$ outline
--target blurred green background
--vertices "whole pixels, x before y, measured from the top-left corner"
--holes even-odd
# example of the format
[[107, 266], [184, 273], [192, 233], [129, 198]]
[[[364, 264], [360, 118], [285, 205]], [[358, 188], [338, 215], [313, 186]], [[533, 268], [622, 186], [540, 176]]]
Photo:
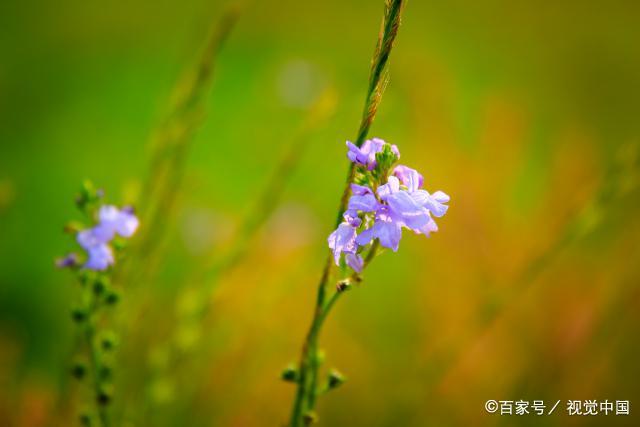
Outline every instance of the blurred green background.
[[[399, 146], [403, 162], [423, 172], [428, 190], [442, 189], [452, 196], [451, 208], [430, 240], [406, 233], [398, 254], [386, 253], [373, 263], [362, 286], [343, 299], [322, 334], [328, 364], [344, 372], [349, 382], [320, 401], [320, 426], [639, 425], [635, 404], [640, 403], [640, 226], [639, 149], [640, 121], [640, 3], [632, 1], [607, 2], [587, 1], [538, 2], [460, 1], [438, 2], [410, 0], [391, 61], [391, 81], [371, 133]], [[278, 379], [281, 368], [296, 359], [308, 322], [347, 165], [344, 141], [355, 137], [366, 87], [368, 67], [382, 13], [382, 1], [283, 1], [248, 2], [218, 59], [205, 122], [193, 141], [174, 222], [167, 223], [170, 245], [155, 279], [127, 295], [128, 283], [120, 283], [125, 299], [145, 301], [143, 310], [130, 317], [120, 350], [115, 403], [122, 426], [275, 426], [287, 420], [294, 388]], [[0, 426], [74, 426], [79, 397], [66, 378], [75, 327], [68, 318], [78, 290], [70, 274], [53, 269], [53, 259], [74, 247], [62, 226], [78, 216], [72, 201], [82, 179], [91, 178], [116, 203], [136, 200], [149, 165], [149, 136], [165, 113], [172, 89], [182, 72], [197, 59], [211, 24], [220, 16], [226, 4], [213, 1], [117, 1], [106, 3], [5, 0], [0, 12], [0, 396]], [[172, 333], [174, 304], [202, 264], [231, 241], [242, 218], [292, 140], [307, 147], [275, 211], [257, 235], [243, 260], [216, 285], [198, 349], [174, 372], [154, 376], [154, 346]], [[484, 412], [485, 400], [630, 399], [631, 416], [568, 417], [561, 411], [551, 416], [502, 417]], [[293, 138], [317, 98], [328, 91], [337, 100], [334, 114], [300, 138]]]

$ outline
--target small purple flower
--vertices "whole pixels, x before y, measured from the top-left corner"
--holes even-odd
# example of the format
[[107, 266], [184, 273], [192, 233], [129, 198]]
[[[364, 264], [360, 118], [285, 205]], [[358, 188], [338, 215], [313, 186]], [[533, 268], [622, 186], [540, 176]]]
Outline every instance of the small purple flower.
[[373, 194], [367, 194], [363, 195], [352, 195], [349, 200], [348, 206], [348, 210], [356, 211], [369, 212], [374, 212], [378, 206], [378, 202], [376, 198]]
[[346, 264], [351, 268], [358, 273], [362, 272], [362, 270], [364, 266], [364, 261], [362, 257], [358, 254], [347, 253], [345, 257]]
[[368, 194], [373, 194], [373, 192], [369, 187], [356, 184], [351, 184], [350, 186], [352, 193], [352, 194], [362, 196]]
[[414, 229], [418, 229], [426, 225], [430, 221], [429, 211], [415, 200], [408, 191], [399, 190], [399, 180], [394, 176], [388, 177], [388, 183], [380, 187], [379, 194], [382, 200], [386, 201], [389, 207], [389, 215], [394, 221], [398, 221], [409, 228]]
[[429, 236], [431, 232], [437, 231], [437, 225], [430, 215], [443, 216], [448, 207], [444, 205], [449, 199], [445, 193], [437, 192], [430, 196], [427, 191], [416, 189], [421, 185], [418, 172], [407, 168], [403, 171], [407, 190], [400, 189], [400, 180], [395, 176], [390, 176], [386, 184], [380, 186], [377, 191], [378, 195], [384, 204], [379, 204], [377, 209], [373, 226], [359, 234], [355, 242], [362, 247], [367, 244], [373, 239], [378, 238], [382, 246], [397, 251], [401, 235], [402, 226], [408, 228], [419, 234]]
[[103, 233], [95, 233], [97, 226], [96, 227], [88, 229], [78, 232], [76, 239], [78, 244], [86, 250], [99, 245], [108, 243], [112, 239], [105, 239]]
[[[364, 267], [363, 257], [357, 253], [359, 249], [377, 238], [381, 246], [397, 251], [402, 235], [402, 228], [407, 228], [418, 234], [429, 235], [439, 229], [432, 216], [441, 218], [448, 209], [449, 196], [439, 190], [432, 194], [423, 189], [424, 177], [415, 170], [405, 165], [399, 165], [392, 169], [391, 177], [386, 175], [387, 165], [373, 173], [368, 172], [377, 168], [376, 153], [383, 151], [388, 144], [378, 137], [365, 141], [360, 148], [347, 141], [348, 157], [351, 161], [366, 168], [366, 170], [359, 169], [357, 173], [363, 175], [363, 181], [372, 183], [375, 193], [370, 186], [351, 184], [351, 192], [346, 211], [343, 216], [345, 221], [329, 236], [328, 243], [334, 254], [335, 262], [339, 265], [341, 255], [345, 252], [345, 263], [356, 272], [361, 272]], [[396, 145], [391, 145], [390, 149], [398, 159], [400, 155]]]
[[341, 223], [338, 227], [328, 238], [328, 243], [330, 248], [333, 252], [336, 265], [339, 265], [340, 257], [342, 253], [355, 253], [357, 249], [356, 240], [356, 228], [348, 223]]
[[77, 235], [76, 239], [78, 243], [87, 253], [88, 259], [83, 267], [94, 270], [104, 270], [114, 263], [114, 256], [113, 251], [109, 244], [116, 234], [125, 237], [130, 237], [137, 229], [139, 225], [139, 220], [134, 214], [132, 208], [124, 208], [120, 210], [116, 207], [111, 205], [105, 205], [100, 208], [98, 215], [99, 223], [90, 229], [80, 231]]
[[70, 253], [65, 256], [61, 258], [56, 259], [55, 264], [57, 268], [70, 268], [78, 266], [79, 262], [78, 255], [75, 253]]
[[[368, 170], [372, 170], [377, 166], [376, 157], [376, 153], [381, 152], [387, 143], [383, 140], [379, 138], [373, 138], [364, 142], [361, 147], [359, 147], [349, 141], [346, 142], [348, 149], [347, 157], [353, 162], [367, 167]], [[399, 158], [400, 154], [396, 145], [391, 145], [392, 152]]]
[[361, 218], [358, 215], [357, 211], [353, 210], [347, 210], [343, 215], [344, 220], [349, 224], [355, 228], [359, 227], [362, 222]]
[[134, 214], [132, 208], [126, 207], [121, 210], [114, 206], [110, 205], [103, 205], [99, 211], [99, 223], [95, 228], [95, 234], [101, 239], [108, 241], [112, 239], [116, 233], [123, 237], [128, 237], [132, 236], [139, 226], [139, 220]]
[[113, 251], [109, 245], [105, 244], [99, 244], [99, 245], [91, 247], [87, 249], [88, 259], [85, 264], [84, 267], [88, 269], [99, 271], [105, 270], [110, 266], [114, 264], [114, 258]]
[[442, 191], [437, 191], [431, 195], [425, 190], [417, 190], [411, 193], [410, 193], [413, 200], [420, 205], [425, 207], [427, 209], [436, 217], [441, 217], [448, 211], [448, 207], [445, 203], [449, 203], [450, 197]]
[[371, 242], [373, 239], [378, 238], [381, 246], [389, 248], [394, 251], [398, 250], [399, 244], [401, 237], [401, 223], [393, 218], [390, 214], [388, 208], [382, 205], [376, 214], [375, 221], [372, 227], [361, 232], [356, 239], [356, 243], [361, 246], [364, 246]]
[[404, 165], [397, 165], [393, 171], [393, 175], [399, 179], [402, 184], [408, 187], [409, 191], [414, 191], [422, 187], [423, 183], [423, 176], [415, 170]]

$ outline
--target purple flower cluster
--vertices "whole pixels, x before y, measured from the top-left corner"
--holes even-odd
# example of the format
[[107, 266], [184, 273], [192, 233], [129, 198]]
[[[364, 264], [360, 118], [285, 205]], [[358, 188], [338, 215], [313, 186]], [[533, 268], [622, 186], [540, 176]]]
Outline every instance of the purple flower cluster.
[[391, 167], [400, 156], [397, 146], [385, 143], [382, 139], [375, 138], [364, 142], [360, 148], [347, 141], [348, 152], [347, 156], [357, 167], [356, 179], [360, 184], [351, 184], [351, 194], [347, 209], [343, 215], [344, 221], [328, 238], [328, 243], [334, 255], [335, 263], [339, 265], [341, 255], [345, 253], [345, 263], [357, 272], [361, 272], [364, 262], [359, 252], [376, 238], [381, 246], [397, 251], [402, 234], [402, 228], [408, 228], [416, 233], [428, 236], [439, 229], [432, 217], [442, 217], [448, 209], [449, 196], [441, 191], [430, 193], [423, 189], [423, 176], [413, 169], [403, 165]]
[[133, 235], [137, 229], [139, 224], [139, 220], [135, 215], [132, 208], [128, 207], [121, 209], [111, 205], [104, 205], [100, 207], [98, 215], [99, 223], [92, 228], [81, 231], [77, 234], [77, 241], [80, 245], [87, 253], [88, 257], [84, 267], [88, 269], [101, 271], [106, 269], [114, 263], [114, 255], [110, 243], [116, 235], [127, 238]]

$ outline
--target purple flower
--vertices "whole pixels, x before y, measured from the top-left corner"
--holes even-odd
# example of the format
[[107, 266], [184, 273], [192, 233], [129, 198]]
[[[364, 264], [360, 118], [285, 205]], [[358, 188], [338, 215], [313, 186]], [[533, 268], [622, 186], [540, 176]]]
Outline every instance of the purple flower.
[[347, 210], [343, 215], [344, 220], [349, 224], [355, 228], [359, 227], [362, 222], [361, 218], [358, 215], [357, 211], [353, 210]]
[[[373, 138], [364, 142], [361, 147], [359, 147], [349, 141], [346, 142], [348, 149], [347, 157], [353, 162], [367, 167], [368, 170], [373, 170], [376, 166], [376, 153], [381, 152], [387, 143], [383, 140], [379, 138]], [[392, 152], [399, 158], [400, 154], [396, 145], [391, 145]]]
[[79, 245], [87, 252], [88, 258], [84, 266], [86, 268], [94, 270], [104, 270], [114, 263], [114, 256], [113, 251], [109, 244], [116, 234], [125, 237], [130, 237], [137, 229], [139, 225], [139, 219], [133, 214], [133, 209], [129, 208], [118, 209], [117, 207], [110, 205], [105, 205], [100, 208], [98, 215], [99, 223], [90, 229], [80, 231], [77, 235], [76, 239]]
[[88, 259], [84, 266], [85, 268], [100, 271], [107, 269], [109, 266], [114, 264], [114, 257], [113, 252], [110, 246], [106, 244], [101, 244], [87, 249]]
[[399, 190], [399, 179], [391, 175], [388, 179], [388, 183], [380, 187], [378, 191], [379, 195], [382, 200], [386, 201], [389, 207], [389, 215], [394, 221], [398, 221], [409, 228], [414, 229], [418, 229], [426, 225], [430, 219], [429, 211], [422, 205], [412, 198], [410, 191]]
[[70, 253], [65, 256], [61, 258], [56, 259], [55, 264], [57, 268], [69, 268], [77, 266], [79, 262], [78, 255], [75, 253]]
[[425, 190], [418, 190], [411, 193], [411, 197], [419, 204], [426, 208], [436, 217], [441, 217], [448, 211], [448, 207], [445, 203], [449, 202], [450, 198], [448, 195], [441, 191], [437, 191], [431, 195]]
[[376, 198], [373, 194], [366, 194], [364, 195], [352, 195], [349, 200], [348, 206], [348, 210], [352, 211], [373, 212], [378, 208], [378, 202]]
[[368, 194], [373, 194], [373, 192], [369, 187], [356, 184], [351, 184], [350, 186], [352, 193], [352, 194], [362, 196]]
[[84, 265], [85, 268], [99, 271], [104, 270], [114, 263], [114, 258], [112, 250], [108, 244], [109, 240], [104, 240], [104, 235], [100, 232], [96, 232], [99, 226], [79, 232], [77, 236], [77, 241], [83, 249], [87, 252], [88, 258]]
[[347, 253], [345, 257], [346, 263], [351, 268], [358, 273], [362, 272], [362, 270], [364, 266], [364, 261], [362, 257], [358, 254]]
[[381, 139], [374, 138], [366, 141], [359, 147], [347, 141], [348, 151], [347, 155], [350, 160], [358, 165], [365, 166], [367, 170], [359, 169], [357, 173], [363, 177], [363, 181], [372, 183], [373, 187], [351, 184], [351, 196], [348, 201], [347, 209], [343, 216], [345, 221], [329, 236], [328, 242], [338, 266], [342, 253], [345, 253], [345, 263], [356, 272], [361, 272], [364, 267], [363, 257], [357, 253], [359, 249], [377, 238], [381, 246], [397, 251], [402, 235], [402, 228], [407, 228], [418, 234], [429, 235], [439, 229], [432, 217], [442, 217], [448, 209], [449, 196], [439, 190], [432, 194], [423, 189], [424, 177], [415, 170], [405, 165], [399, 165], [392, 169], [391, 176], [381, 176], [384, 171], [378, 170], [373, 173], [368, 172], [377, 167], [376, 154], [390, 149], [398, 159], [400, 154], [396, 146], [391, 146]]
[[328, 237], [328, 243], [330, 248], [333, 252], [336, 265], [339, 265], [340, 257], [343, 252], [353, 254], [357, 251], [356, 238], [356, 228], [350, 224], [345, 222], [339, 225], [337, 229]]
[[85, 230], [78, 232], [76, 239], [79, 245], [86, 250], [99, 245], [108, 243], [112, 239], [105, 239], [102, 232], [96, 233], [96, 227]]
[[393, 175], [399, 179], [402, 184], [408, 187], [409, 191], [414, 191], [422, 187], [423, 183], [423, 176], [415, 170], [404, 165], [397, 165], [393, 171]]
[[378, 238], [381, 246], [397, 251], [401, 237], [401, 222], [397, 221], [391, 216], [387, 207], [382, 205], [376, 214], [375, 221], [372, 227], [361, 232], [356, 239], [356, 243], [361, 246], [364, 246], [371, 242], [374, 238]]
[[110, 205], [103, 205], [99, 211], [99, 223], [94, 229], [95, 234], [101, 239], [105, 241], [110, 241], [116, 233], [123, 237], [128, 237], [132, 236], [139, 226], [139, 220], [134, 214], [132, 208], [126, 207], [121, 210], [114, 206]]
[[402, 226], [408, 228], [419, 234], [429, 236], [431, 232], [437, 231], [437, 225], [430, 215], [443, 216], [448, 207], [443, 204], [449, 201], [449, 197], [444, 192], [437, 192], [430, 196], [427, 191], [417, 189], [421, 185], [418, 172], [406, 167], [402, 172], [407, 190], [400, 189], [400, 180], [395, 176], [390, 176], [386, 184], [379, 187], [377, 191], [379, 197], [384, 203], [377, 206], [374, 225], [360, 233], [356, 239], [356, 243], [361, 246], [368, 244], [373, 239], [378, 238], [382, 246], [397, 251], [401, 237]]

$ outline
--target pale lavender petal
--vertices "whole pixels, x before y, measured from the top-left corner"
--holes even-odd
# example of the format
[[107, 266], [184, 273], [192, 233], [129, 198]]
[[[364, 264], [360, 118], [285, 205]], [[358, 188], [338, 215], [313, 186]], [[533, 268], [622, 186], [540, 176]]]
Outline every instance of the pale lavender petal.
[[369, 244], [374, 237], [374, 232], [373, 228], [370, 228], [363, 231], [356, 237], [356, 241], [357, 245], [362, 246]]
[[92, 232], [95, 238], [101, 243], [108, 243], [114, 238], [116, 231], [115, 227], [113, 222], [105, 222], [100, 223], [93, 227]]
[[117, 221], [120, 214], [120, 210], [116, 206], [110, 205], [102, 205], [99, 210], [99, 222], [104, 223], [112, 223]]
[[411, 192], [415, 191], [422, 187], [424, 181], [423, 176], [413, 169], [404, 165], [397, 165], [393, 171], [393, 175], [397, 177]]
[[351, 184], [351, 190], [354, 195], [358, 195], [373, 194], [373, 192], [369, 187], [356, 184]]
[[428, 203], [429, 203], [431, 197], [429, 193], [425, 190], [416, 190], [418, 191], [411, 192], [410, 195], [415, 202], [422, 206], [424, 206]]
[[357, 250], [357, 245], [355, 241], [356, 237], [356, 229], [347, 223], [341, 223], [338, 227], [328, 238], [328, 243], [333, 252], [336, 265], [339, 265], [340, 256], [342, 252], [349, 253], [353, 253]]
[[356, 228], [359, 227], [362, 222], [361, 218], [358, 215], [357, 211], [349, 209], [343, 214], [343, 217], [347, 223]]
[[76, 237], [78, 244], [82, 247], [87, 250], [103, 243], [94, 233], [94, 229], [88, 229], [79, 232]]
[[345, 256], [346, 264], [358, 273], [362, 272], [362, 270], [364, 266], [364, 261], [362, 257], [358, 254], [352, 254], [350, 253]]
[[447, 212], [448, 208], [448, 206], [437, 201], [432, 197], [429, 197], [429, 198], [424, 206], [436, 217], [441, 217]]
[[438, 227], [434, 220], [431, 217], [429, 221], [426, 225], [419, 229], [415, 229], [414, 231], [418, 234], [423, 234], [427, 237], [429, 237], [431, 232], [436, 232], [438, 231]]
[[371, 194], [367, 194], [362, 196], [356, 195], [351, 196], [349, 200], [348, 209], [366, 212], [373, 212], [377, 209], [378, 203], [376, 198]]
[[364, 143], [369, 145], [369, 151], [373, 153], [374, 154], [382, 151], [384, 146], [386, 143], [383, 139], [375, 137], [367, 141]]
[[395, 145], [391, 145], [391, 150], [396, 156], [396, 160], [399, 159], [400, 159], [400, 153], [398, 147], [394, 144]]
[[345, 142], [348, 148], [347, 158], [348, 157], [350, 161], [364, 165], [367, 165], [368, 155], [363, 149], [358, 147], [354, 144], [349, 141]]
[[379, 218], [376, 218], [376, 222], [373, 227], [374, 234], [379, 240], [381, 246], [392, 249], [394, 252], [398, 250], [399, 244], [401, 237], [401, 226], [397, 222], [389, 220], [383, 220]]
[[399, 191], [400, 189], [400, 184], [398, 179], [394, 176], [389, 176], [388, 179], [387, 184], [381, 185], [383, 186], [378, 187], [377, 191], [378, 195], [382, 200], [386, 200], [388, 196]]
[[417, 229], [423, 227], [429, 220], [429, 213], [424, 207], [419, 204], [405, 191], [400, 191], [388, 196], [386, 200], [389, 205], [393, 218], [401, 220], [408, 228]]
[[445, 193], [439, 191], [431, 195], [425, 190], [420, 190], [410, 193], [411, 197], [415, 202], [429, 210], [434, 216], [438, 217], [442, 217], [448, 210], [448, 205], [442, 204], [449, 200], [449, 198]]
[[93, 270], [101, 271], [106, 269], [114, 263], [114, 258], [112, 250], [107, 244], [102, 244], [88, 249], [88, 259], [84, 266], [85, 268]]
[[373, 170], [377, 165], [376, 158], [376, 153], [381, 152], [385, 144], [385, 141], [379, 138], [372, 138], [364, 142], [362, 146], [362, 153], [367, 156], [366, 164], [367, 164], [369, 170]]
[[139, 221], [135, 214], [129, 209], [125, 208], [120, 211], [118, 218], [114, 224], [115, 230], [120, 236], [125, 237], [130, 237], [134, 234], [137, 229], [139, 225]]
[[450, 196], [445, 193], [441, 191], [436, 191], [431, 195], [434, 199], [435, 200], [440, 203], [446, 203], [450, 201]]

